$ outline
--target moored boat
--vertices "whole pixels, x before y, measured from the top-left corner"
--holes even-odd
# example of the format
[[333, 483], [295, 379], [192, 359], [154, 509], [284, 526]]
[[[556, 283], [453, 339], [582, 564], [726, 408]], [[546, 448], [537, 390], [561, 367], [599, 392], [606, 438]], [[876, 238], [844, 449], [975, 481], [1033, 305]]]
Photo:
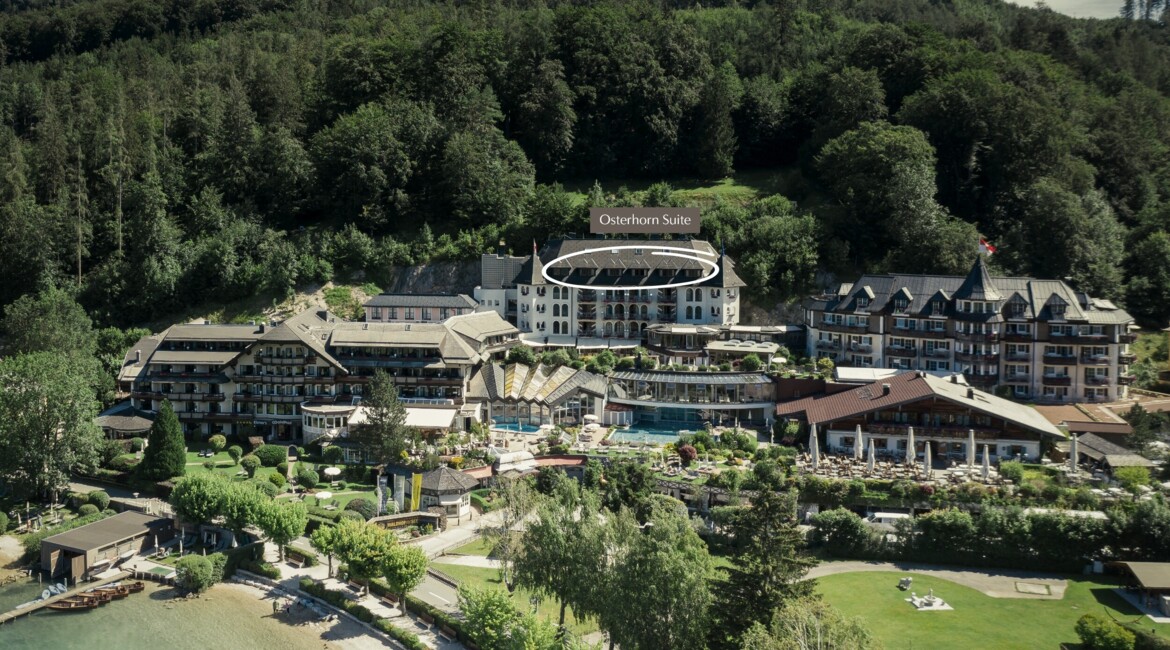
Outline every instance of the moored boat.
[[99, 603], [90, 599], [79, 600], [66, 599], [45, 606], [50, 610], [59, 611], [79, 611], [93, 609], [97, 607]]
[[141, 592], [145, 589], [145, 585], [142, 581], [137, 581], [126, 586], [130, 593], [137, 593]]

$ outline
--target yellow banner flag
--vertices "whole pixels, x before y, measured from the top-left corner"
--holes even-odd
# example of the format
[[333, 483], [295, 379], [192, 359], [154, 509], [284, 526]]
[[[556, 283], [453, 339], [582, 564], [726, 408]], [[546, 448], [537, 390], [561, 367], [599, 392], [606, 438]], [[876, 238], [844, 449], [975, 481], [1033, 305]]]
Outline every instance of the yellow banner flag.
[[416, 473], [412, 475], [412, 480], [411, 511], [415, 511], [419, 509], [421, 495], [422, 481], [423, 475]]

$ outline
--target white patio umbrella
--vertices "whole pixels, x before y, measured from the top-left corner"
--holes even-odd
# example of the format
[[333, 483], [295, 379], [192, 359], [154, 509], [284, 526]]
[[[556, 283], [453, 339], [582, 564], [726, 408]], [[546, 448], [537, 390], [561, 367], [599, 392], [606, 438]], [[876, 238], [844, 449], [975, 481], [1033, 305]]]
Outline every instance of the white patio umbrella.
[[982, 476], [984, 480], [988, 479], [990, 475], [989, 446], [985, 443], [983, 453]]
[[932, 475], [932, 445], [927, 441], [924, 445], [924, 449], [925, 453], [924, 458], [924, 472], [928, 480]]
[[342, 470], [336, 467], [328, 467], [323, 470], [324, 474], [329, 477], [330, 481], [335, 481], [337, 476], [341, 474]]
[[1078, 457], [1079, 453], [1078, 446], [1078, 437], [1073, 433], [1070, 440], [1070, 472], [1077, 473]]
[[916, 459], [916, 454], [913, 427], [908, 427], [908, 436], [905, 460], [908, 464], [913, 463]]
[[816, 425], [814, 424], [810, 426], [809, 448], [811, 459], [811, 466], [814, 472], [818, 469], [819, 461], [819, 446], [817, 438]]
[[319, 491], [313, 494], [317, 498], [318, 502], [331, 499], [334, 496], [332, 492], [328, 491]]
[[867, 473], [872, 474], [875, 469], [875, 447], [874, 440], [871, 436], [869, 440], [869, 445], [867, 467]]
[[975, 446], [975, 434], [973, 429], [969, 429], [969, 438], [967, 448], [967, 464], [969, 468], [973, 469], [975, 464], [976, 455]]
[[862, 429], [860, 424], [856, 426], [854, 449], [854, 459], [860, 461], [863, 457]]

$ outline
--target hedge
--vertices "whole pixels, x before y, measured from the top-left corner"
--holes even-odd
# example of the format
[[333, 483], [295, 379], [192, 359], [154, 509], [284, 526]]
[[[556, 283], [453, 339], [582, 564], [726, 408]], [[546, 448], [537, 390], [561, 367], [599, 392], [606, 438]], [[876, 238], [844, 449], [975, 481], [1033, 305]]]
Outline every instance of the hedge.
[[[375, 627], [405, 645], [408, 650], [428, 650], [428, 646], [421, 642], [417, 635], [407, 630], [403, 630], [396, 627], [387, 619], [380, 619], [366, 608], [352, 601], [339, 591], [331, 590], [309, 578], [302, 578], [299, 585], [301, 590], [353, 615], [360, 620]], [[371, 584], [371, 592], [375, 591]]]
[[303, 558], [305, 567], [311, 567], [320, 564], [319, 559], [315, 553], [291, 546], [284, 546], [284, 552], [286, 558], [294, 555]]
[[239, 564], [239, 568], [273, 580], [279, 580], [281, 577], [280, 569], [267, 562], [262, 562], [254, 559], [245, 561]]
[[287, 462], [288, 456], [286, 447], [279, 445], [263, 444], [252, 452], [261, 462], [266, 467], [275, 467], [283, 462]]
[[224, 579], [228, 578], [232, 576], [238, 568], [243, 568], [251, 571], [244, 564], [257, 560], [262, 557], [263, 549], [263, 542], [257, 541], [222, 552], [227, 558], [224, 570]]
[[417, 635], [412, 632], [395, 627], [389, 619], [377, 619], [373, 625], [378, 629], [390, 636], [401, 643], [409, 650], [429, 650], [429, 646], [422, 642]]

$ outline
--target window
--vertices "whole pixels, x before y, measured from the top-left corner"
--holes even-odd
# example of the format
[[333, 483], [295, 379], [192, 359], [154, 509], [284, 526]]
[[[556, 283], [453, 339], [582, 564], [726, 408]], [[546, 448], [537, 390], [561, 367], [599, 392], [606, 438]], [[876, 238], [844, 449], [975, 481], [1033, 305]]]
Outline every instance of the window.
[[558, 321], [554, 321], [553, 328], [553, 334], [560, 334], [560, 322]]
[[1056, 319], [1063, 319], [1065, 315], [1066, 309], [1066, 305], [1062, 304], [1054, 304], [1049, 307], [1053, 318]]
[[721, 294], [721, 290], [719, 289], [712, 289], [711, 288], [710, 293], [711, 298], [719, 298]]
[[693, 301], [694, 299], [694, 290], [690, 288], [689, 287], [686, 291], [686, 301]]
[[702, 319], [703, 307], [698, 305], [695, 309], [695, 318], [698, 319]]
[[431, 308], [427, 307], [422, 307], [422, 320], [431, 320], [432, 313]]
[[686, 309], [686, 319], [691, 320], [694, 318], [693, 307], [689, 306]]
[[908, 308], [909, 302], [906, 298], [901, 297], [894, 299], [894, 307], [895, 311], [900, 312], [905, 312]]
[[414, 308], [408, 307], [405, 310], [405, 320], [415, 320], [415, 313]]
[[449, 317], [450, 313], [450, 309], [445, 307], [440, 309], [440, 319], [445, 320]]
[[859, 296], [857, 299], [857, 308], [860, 310], [866, 310], [869, 308], [870, 300], [867, 296]]
[[935, 300], [931, 302], [932, 306], [931, 308], [934, 313], [939, 314], [945, 312], [945, 302], [941, 300]]
[[374, 307], [372, 310], [372, 320], [382, 320], [382, 307]]
[[558, 318], [561, 314], [560, 313], [560, 305], [558, 304], [554, 304], [553, 307], [553, 316]]

